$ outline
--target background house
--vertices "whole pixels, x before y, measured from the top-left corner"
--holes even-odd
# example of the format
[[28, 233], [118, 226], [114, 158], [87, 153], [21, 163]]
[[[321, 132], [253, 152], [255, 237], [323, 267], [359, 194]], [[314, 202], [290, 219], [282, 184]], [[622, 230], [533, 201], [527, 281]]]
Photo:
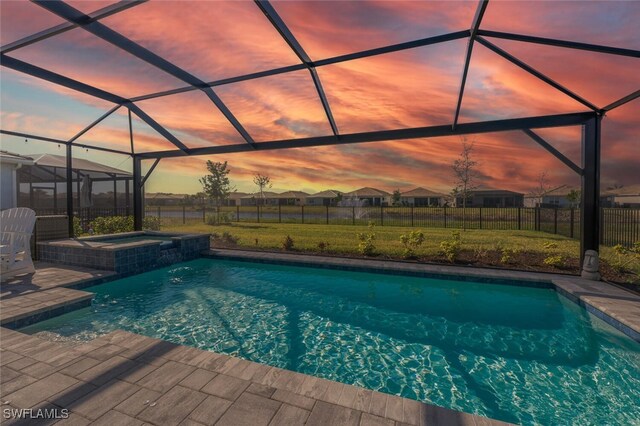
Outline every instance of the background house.
[[18, 185], [17, 170], [25, 165], [29, 166], [33, 165], [33, 158], [11, 153], [4, 151], [0, 151], [0, 210], [18, 207]]
[[[523, 207], [524, 203], [524, 194], [508, 190], [481, 187], [472, 191], [467, 200], [466, 207]], [[457, 207], [463, 207], [463, 202], [462, 197], [458, 196], [454, 198], [454, 205]]]
[[412, 190], [402, 193], [400, 199], [401, 204], [404, 205], [417, 207], [440, 206], [444, 204], [445, 195], [422, 187], [419, 187]]
[[524, 207], [564, 208], [579, 207], [580, 203], [579, 201], [575, 202], [571, 201], [569, 194], [573, 191], [581, 192], [581, 188], [579, 187], [565, 185], [561, 185], [546, 192], [541, 196], [534, 194], [526, 194], [524, 201]]
[[269, 197], [276, 200], [278, 205], [294, 205], [298, 206], [305, 205], [306, 198], [309, 194], [305, 192], [299, 191], [288, 191], [281, 193]]
[[327, 190], [306, 196], [306, 205], [313, 206], [336, 206], [341, 197], [341, 193], [339, 191], [331, 190]]
[[264, 191], [262, 194], [258, 193], [248, 194], [244, 196], [240, 197], [240, 206], [252, 206], [261, 205], [271, 206], [278, 205], [278, 199], [276, 198], [279, 194], [274, 192]]
[[374, 188], [368, 187], [364, 187], [357, 190], [343, 194], [343, 198], [356, 198], [362, 201], [364, 206], [385, 206], [390, 204], [391, 194], [385, 191]]
[[606, 190], [601, 193], [601, 202], [604, 207], [622, 207], [629, 208], [633, 207], [635, 208], [640, 207], [640, 184], [636, 184], [614, 189]]

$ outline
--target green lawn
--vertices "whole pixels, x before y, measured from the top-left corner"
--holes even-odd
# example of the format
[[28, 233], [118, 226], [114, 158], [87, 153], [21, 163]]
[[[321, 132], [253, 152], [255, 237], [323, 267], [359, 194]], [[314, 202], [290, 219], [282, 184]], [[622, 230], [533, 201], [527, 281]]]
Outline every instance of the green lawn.
[[[534, 231], [488, 230], [461, 230], [461, 252], [457, 262], [478, 265], [577, 273], [579, 262], [579, 241], [562, 236]], [[234, 223], [214, 226], [199, 223], [195, 224], [162, 226], [162, 231], [171, 231], [215, 234], [214, 245], [273, 250], [282, 250], [282, 243], [287, 234], [294, 240], [293, 251], [320, 252], [339, 255], [359, 255], [357, 233], [369, 231], [365, 226], [261, 223]], [[441, 254], [440, 242], [451, 238], [453, 230], [440, 228], [378, 227], [374, 229], [376, 253], [378, 257], [399, 258], [403, 256], [404, 247], [399, 237], [414, 230], [421, 230], [426, 237], [424, 243], [415, 250], [417, 260], [447, 262]], [[617, 256], [610, 247], [601, 247], [605, 276], [614, 281], [636, 281], [640, 270], [640, 260], [637, 255]], [[562, 264], [556, 268], [545, 264], [543, 260], [551, 256], [561, 256]], [[220, 238], [225, 232], [238, 239], [236, 244], [226, 243]], [[623, 263], [627, 273], [619, 273], [608, 265]], [[325, 248], [321, 250], [319, 244], [324, 242]], [[504, 252], [508, 255], [505, 261]]]

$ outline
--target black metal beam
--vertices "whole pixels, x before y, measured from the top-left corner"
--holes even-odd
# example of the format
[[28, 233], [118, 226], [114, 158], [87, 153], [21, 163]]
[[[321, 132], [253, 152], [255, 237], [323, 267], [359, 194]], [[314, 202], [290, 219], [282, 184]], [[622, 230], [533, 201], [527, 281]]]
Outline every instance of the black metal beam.
[[477, 7], [470, 30], [470, 35], [467, 46], [464, 65], [463, 68], [459, 93], [455, 110], [452, 128], [455, 129], [458, 121], [460, 111], [469, 68], [474, 44], [477, 33], [488, 4], [488, 0], [480, 0]]
[[619, 107], [638, 98], [640, 98], [640, 90], [638, 90], [602, 108], [602, 112], [607, 112]]
[[546, 45], [558, 47], [589, 51], [608, 54], [640, 58], [640, 51], [636, 50], [599, 45], [570, 41], [547, 38], [526, 35], [479, 29], [478, 35], [483, 36], [523, 42]]
[[577, 165], [554, 147], [544, 139], [536, 133], [529, 129], [523, 129], [522, 131], [541, 146], [570, 168], [579, 175], [582, 176], [583, 174], [583, 169]]
[[68, 223], [69, 237], [72, 238], [75, 236], [74, 229], [74, 216], [73, 193], [73, 180], [72, 176], [73, 172], [72, 155], [72, 145], [67, 143], [66, 148], [66, 196], [67, 200], [66, 205], [68, 219]]
[[254, 142], [251, 138], [247, 138], [248, 133], [222, 101], [205, 82], [149, 50], [99, 22], [88, 22], [89, 17], [78, 10], [61, 1], [33, 0], [36, 4], [68, 21], [72, 22], [80, 26], [85, 30], [161, 70], [194, 87], [201, 89], [210, 98], [223, 114], [249, 144]]
[[[77, 27], [78, 25], [70, 22], [66, 22], [49, 28], [5, 45], [0, 48], [0, 53], [8, 53], [14, 50], [19, 49], [54, 36], [61, 34]], [[88, 15], [91, 21], [97, 21], [123, 11], [147, 1], [148, 0], [123, 0], [100, 9], [93, 12]]]
[[[45, 137], [21, 132], [17, 132], [0, 129], [0, 134], [4, 134], [12, 136], [22, 137], [27, 139], [31, 139], [63, 145], [69, 145], [68, 141], [59, 139]], [[99, 151], [125, 155], [130, 156], [131, 154], [127, 152], [114, 149], [108, 148], [99, 147], [82, 144], [74, 143], [73, 146], [79, 148], [91, 149]]]
[[313, 67], [311, 59], [274, 8], [268, 0], [253, 0], [256, 4], [300, 60], [309, 70], [310, 74], [328, 120], [332, 129], [334, 136], [339, 134], [337, 126], [332, 113], [319, 76]]
[[68, 143], [72, 143], [83, 135], [98, 124], [109, 116], [120, 108], [121, 105], [117, 105], [111, 109], [104, 114], [96, 120], [82, 130], [74, 136], [68, 141]]
[[462, 135], [528, 129], [545, 128], [580, 125], [593, 116], [591, 112], [576, 113], [511, 119], [459, 124], [454, 130], [450, 124], [446, 125], [381, 131], [346, 134], [338, 136], [325, 136], [264, 142], [256, 142], [253, 147], [242, 144], [227, 145], [187, 149], [186, 152], [178, 151], [162, 151], [136, 154], [141, 158], [167, 158], [179, 156], [186, 154], [193, 155], [225, 154], [255, 150], [274, 150], [278, 149], [350, 144], [372, 142]]
[[587, 100], [579, 96], [547, 76], [497, 46], [483, 38], [479, 36], [475, 39], [483, 45], [504, 58], [548, 84], [558, 90], [594, 111], [598, 111], [600, 109]]
[[582, 177], [582, 191], [581, 228], [580, 250], [581, 264], [586, 250], [599, 250], [600, 226], [600, 156], [601, 134], [601, 116], [593, 115], [591, 119], [586, 122], [583, 129], [582, 144], [582, 152], [584, 173]]
[[0, 57], [0, 64], [5, 67], [39, 78], [52, 83], [66, 87], [79, 92], [117, 104], [123, 104], [129, 101], [119, 96], [78, 81], [28, 63], [22, 61], [3, 54]]
[[156, 158], [154, 162], [148, 171], [142, 179], [140, 185], [143, 187], [146, 182], [151, 175], [154, 170], [158, 164], [160, 162], [161, 158]]
[[151, 127], [173, 144], [179, 149], [184, 152], [188, 147], [185, 145], [171, 133], [158, 123], [141, 109], [136, 105], [132, 103], [129, 103], [125, 106]]
[[[414, 41], [387, 46], [325, 59], [311, 62], [313, 67], [318, 67], [335, 64], [351, 60], [364, 58], [430, 45], [461, 39], [470, 36], [470, 30], [464, 30], [456, 32], [422, 39]], [[307, 68], [306, 64], [298, 64], [294, 65], [227, 78], [206, 83], [207, 86], [213, 87], [245, 81], [275, 75], [302, 70]], [[191, 86], [158, 92], [131, 98], [133, 102], [157, 98], [197, 90]]]
[[128, 109], [128, 121], [130, 137], [130, 142], [131, 154], [135, 154], [134, 145], [133, 133], [132, 122], [131, 109]]
[[143, 188], [141, 184], [142, 174], [142, 160], [137, 156], [133, 156], [133, 199], [134, 221], [134, 231], [141, 231], [143, 226]]

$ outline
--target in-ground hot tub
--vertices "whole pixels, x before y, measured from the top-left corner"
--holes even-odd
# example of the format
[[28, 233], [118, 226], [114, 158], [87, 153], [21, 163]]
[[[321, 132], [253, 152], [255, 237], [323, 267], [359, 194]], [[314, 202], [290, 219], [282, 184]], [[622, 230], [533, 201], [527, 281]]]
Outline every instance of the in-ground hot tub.
[[201, 251], [209, 249], [209, 234], [178, 234], [143, 231], [69, 239], [39, 243], [39, 259], [43, 261], [71, 265], [110, 270], [126, 275], [135, 274], [182, 261], [194, 259], [200, 256]]

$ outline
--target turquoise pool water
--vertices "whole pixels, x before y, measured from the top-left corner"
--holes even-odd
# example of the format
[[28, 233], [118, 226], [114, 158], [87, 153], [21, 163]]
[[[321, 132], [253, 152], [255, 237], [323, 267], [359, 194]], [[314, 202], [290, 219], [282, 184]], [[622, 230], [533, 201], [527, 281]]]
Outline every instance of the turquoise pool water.
[[118, 328], [251, 360], [515, 423], [556, 425], [565, 424], [636, 424], [640, 418], [640, 345], [550, 289], [397, 276], [205, 259], [196, 260], [90, 288], [96, 295], [93, 306], [22, 329], [31, 333], [49, 331], [71, 339], [86, 340]]

